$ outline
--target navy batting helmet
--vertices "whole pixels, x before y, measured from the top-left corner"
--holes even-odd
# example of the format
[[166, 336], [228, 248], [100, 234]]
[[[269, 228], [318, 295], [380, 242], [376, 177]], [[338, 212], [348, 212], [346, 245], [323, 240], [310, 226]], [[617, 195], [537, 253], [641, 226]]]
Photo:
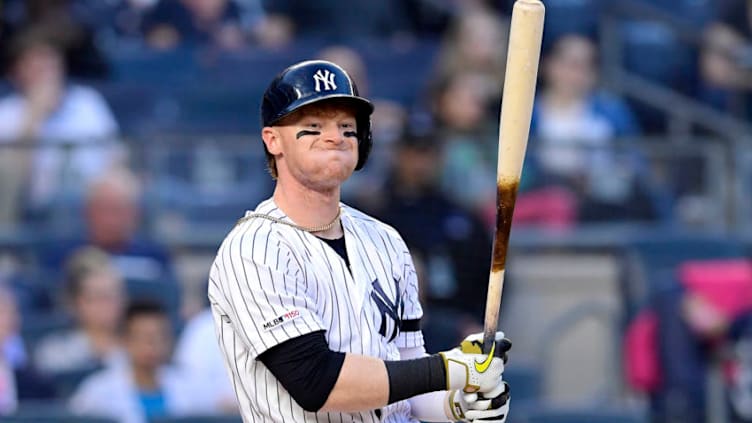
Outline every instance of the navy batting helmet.
[[372, 141], [370, 117], [373, 111], [373, 106], [371, 102], [359, 96], [357, 86], [344, 69], [331, 62], [320, 60], [313, 60], [298, 63], [289, 67], [276, 76], [264, 93], [261, 108], [262, 126], [272, 126], [291, 113], [304, 106], [317, 102], [330, 99], [343, 99], [351, 103], [354, 109], [357, 123], [357, 135], [359, 146], [358, 151], [359, 155], [355, 170], [361, 169], [365, 163], [370, 152]]

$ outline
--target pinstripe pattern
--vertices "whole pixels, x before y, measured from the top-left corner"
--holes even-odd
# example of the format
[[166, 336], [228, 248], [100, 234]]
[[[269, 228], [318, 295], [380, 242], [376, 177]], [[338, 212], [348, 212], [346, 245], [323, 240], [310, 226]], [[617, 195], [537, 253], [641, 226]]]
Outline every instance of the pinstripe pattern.
[[[347, 268], [345, 261], [322, 241], [308, 233], [264, 219], [250, 219], [239, 224], [228, 234], [219, 249], [209, 274], [209, 296], [218, 337], [245, 422], [316, 422], [320, 423], [379, 422], [416, 422], [410, 415], [410, 405], [406, 400], [382, 408], [380, 420], [375, 412], [347, 413], [311, 413], [302, 409], [257, 357], [269, 348], [292, 338], [323, 329], [330, 348], [335, 351], [356, 353], [391, 360], [399, 359], [399, 348], [423, 347], [421, 331], [400, 333], [392, 342], [388, 341], [398, 323], [390, 317], [385, 318], [387, 338], [379, 333], [383, 315], [372, 297], [374, 282], [383, 290], [378, 296], [387, 305], [399, 304], [397, 294], [403, 304], [401, 320], [420, 319], [422, 311], [418, 298], [417, 278], [410, 255], [402, 239], [394, 229], [343, 204], [341, 218], [351, 269]], [[260, 203], [255, 212], [288, 219], [270, 199]]]

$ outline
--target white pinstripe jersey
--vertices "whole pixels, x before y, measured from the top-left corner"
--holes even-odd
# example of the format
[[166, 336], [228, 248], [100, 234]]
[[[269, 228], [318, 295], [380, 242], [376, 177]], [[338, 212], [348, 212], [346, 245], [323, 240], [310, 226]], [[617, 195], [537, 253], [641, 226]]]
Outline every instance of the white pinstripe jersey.
[[[210, 271], [209, 296], [217, 334], [245, 422], [418, 422], [410, 416], [410, 404], [406, 401], [397, 402], [377, 411], [354, 413], [308, 413], [294, 401], [286, 390], [257, 357], [269, 348], [295, 337], [323, 329], [330, 349], [392, 360], [400, 359], [399, 348], [423, 347], [421, 330], [400, 331], [400, 322], [414, 322], [423, 315], [418, 296], [417, 279], [411, 257], [402, 239], [394, 229], [350, 207], [342, 205], [341, 217], [350, 269], [334, 249], [312, 234], [263, 218], [250, 218], [235, 226], [223, 242]], [[290, 221], [271, 199], [261, 203], [254, 211]]]

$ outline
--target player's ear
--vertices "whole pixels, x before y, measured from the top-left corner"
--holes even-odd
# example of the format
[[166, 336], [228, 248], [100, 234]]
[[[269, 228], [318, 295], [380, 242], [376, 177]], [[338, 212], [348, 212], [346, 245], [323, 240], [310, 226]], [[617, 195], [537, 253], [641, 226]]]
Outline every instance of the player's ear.
[[270, 154], [274, 155], [278, 155], [282, 152], [280, 135], [278, 130], [273, 127], [264, 127], [262, 130], [262, 139], [266, 147]]

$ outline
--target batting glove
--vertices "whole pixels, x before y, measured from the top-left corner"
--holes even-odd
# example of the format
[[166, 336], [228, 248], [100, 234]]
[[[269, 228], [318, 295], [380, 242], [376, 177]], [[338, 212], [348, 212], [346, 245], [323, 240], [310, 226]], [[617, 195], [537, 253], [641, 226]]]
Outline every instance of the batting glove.
[[461, 391], [450, 391], [446, 394], [448, 400], [446, 405], [450, 410], [445, 410], [447, 416], [451, 416], [455, 421], [461, 421], [483, 423], [505, 423], [509, 414], [509, 385], [505, 382], [499, 382], [499, 385], [491, 392], [487, 393], [481, 398], [477, 393], [467, 394]]
[[451, 417], [456, 421], [464, 421], [474, 423], [504, 423], [508, 415], [510, 401], [509, 386], [505, 382], [501, 381], [492, 392], [484, 394], [481, 398], [478, 393], [473, 393], [469, 394], [456, 390], [447, 392], [446, 415]]
[[447, 380], [447, 390], [460, 390], [466, 393], [480, 392], [485, 393], [492, 392], [500, 382], [507, 356], [507, 352], [511, 347], [511, 342], [505, 338], [503, 332], [497, 332], [494, 344], [491, 353], [487, 355], [482, 353], [482, 344], [483, 334], [479, 333], [468, 336], [458, 347], [446, 352], [439, 353], [444, 361]]

